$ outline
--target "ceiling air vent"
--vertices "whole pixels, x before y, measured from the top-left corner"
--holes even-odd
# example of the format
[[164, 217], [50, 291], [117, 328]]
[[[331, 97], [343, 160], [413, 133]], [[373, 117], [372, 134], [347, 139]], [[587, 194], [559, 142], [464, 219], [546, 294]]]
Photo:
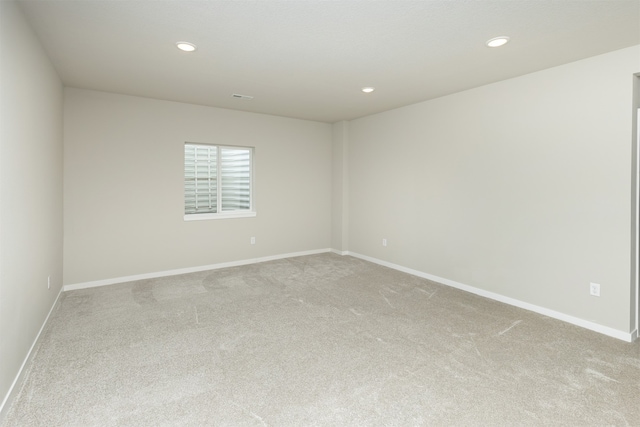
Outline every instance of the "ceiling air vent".
[[232, 94], [232, 97], [238, 99], [249, 100], [253, 99], [253, 96], [244, 95], [240, 94], [234, 94], [236, 93]]

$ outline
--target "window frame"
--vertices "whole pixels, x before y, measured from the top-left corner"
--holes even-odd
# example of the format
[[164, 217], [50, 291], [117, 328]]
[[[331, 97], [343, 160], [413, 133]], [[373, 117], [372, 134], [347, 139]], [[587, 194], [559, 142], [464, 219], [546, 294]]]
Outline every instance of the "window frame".
[[[255, 217], [257, 214], [255, 207], [254, 196], [255, 169], [254, 165], [255, 153], [255, 147], [211, 144], [207, 143], [189, 142], [183, 143], [183, 171], [182, 175], [183, 181], [183, 202], [182, 206], [184, 221], [210, 220]], [[249, 154], [249, 209], [230, 211], [221, 211], [214, 213], [210, 212], [204, 213], [185, 213], [185, 207], [186, 197], [185, 182], [186, 178], [185, 173], [185, 164], [186, 148], [188, 145], [197, 146], [215, 147], [217, 151], [216, 160], [217, 165], [216, 170], [217, 180], [216, 178], [217, 208], [221, 210], [222, 192], [222, 170], [221, 166], [222, 158], [221, 153], [222, 149], [227, 149], [238, 150], [236, 149], [248, 150]]]

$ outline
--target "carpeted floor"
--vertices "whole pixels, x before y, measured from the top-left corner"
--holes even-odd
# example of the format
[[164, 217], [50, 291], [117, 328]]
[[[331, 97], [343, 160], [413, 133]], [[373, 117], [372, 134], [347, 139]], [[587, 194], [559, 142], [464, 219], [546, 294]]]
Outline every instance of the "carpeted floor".
[[4, 426], [372, 426], [463, 425], [510, 426], [570, 425], [575, 426], [640, 425], [640, 343], [628, 344], [574, 326], [354, 258], [324, 254], [64, 293], [42, 337], [20, 392], [6, 418]]

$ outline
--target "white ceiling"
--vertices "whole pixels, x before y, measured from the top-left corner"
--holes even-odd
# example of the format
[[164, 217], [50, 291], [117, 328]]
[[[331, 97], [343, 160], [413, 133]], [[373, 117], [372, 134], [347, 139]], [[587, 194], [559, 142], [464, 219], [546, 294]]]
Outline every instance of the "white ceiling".
[[[21, 6], [44, 46], [65, 85], [168, 100], [328, 122], [351, 119], [426, 100], [622, 48], [640, 43], [640, 0], [522, 0], [324, 1], [314, 0], [208, 1], [20, 0]], [[500, 34], [510, 36], [512, 42], [501, 48], [486, 48], [485, 41]], [[199, 46], [195, 53], [183, 53], [174, 46], [176, 41], [189, 41]], [[255, 96], [251, 101], [231, 98], [233, 93]], [[376, 86], [373, 94], [362, 94], [360, 87]]]

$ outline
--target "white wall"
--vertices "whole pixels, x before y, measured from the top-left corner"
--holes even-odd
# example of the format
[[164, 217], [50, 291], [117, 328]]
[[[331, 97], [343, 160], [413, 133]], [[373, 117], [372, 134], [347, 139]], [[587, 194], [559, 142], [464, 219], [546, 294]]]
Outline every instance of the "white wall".
[[[0, 402], [5, 398], [62, 285], [62, 84], [35, 36], [26, 23], [22, 14], [14, 2], [2, 1], [0, 5], [0, 275]], [[51, 276], [51, 289], [47, 289], [47, 276]]]
[[[630, 272], [632, 153], [632, 73], [640, 71], [640, 47], [633, 47], [433, 100], [355, 120], [349, 123], [349, 251], [354, 252], [502, 295], [629, 333], [634, 322]], [[589, 282], [601, 283], [602, 295], [598, 298], [589, 295]], [[389, 246], [383, 249], [381, 238], [388, 238]]]
[[[64, 284], [72, 284], [180, 269], [330, 247], [331, 229], [331, 182], [332, 130], [329, 124], [85, 90], [65, 88], [64, 219]], [[255, 146], [255, 173], [254, 192], [257, 214], [256, 218], [243, 218], [185, 222], [183, 202], [184, 142]], [[256, 245], [249, 245], [251, 235], [256, 237]]]

